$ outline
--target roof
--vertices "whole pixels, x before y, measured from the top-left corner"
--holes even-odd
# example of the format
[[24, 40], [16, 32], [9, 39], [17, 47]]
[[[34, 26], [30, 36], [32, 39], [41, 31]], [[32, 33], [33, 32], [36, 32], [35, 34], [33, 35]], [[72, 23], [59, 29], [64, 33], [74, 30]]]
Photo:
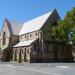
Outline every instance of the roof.
[[42, 27], [47, 20], [54, 10], [50, 11], [50, 12], [39, 17], [31, 20], [27, 22], [25, 22], [19, 34], [20, 35], [34, 31], [39, 30], [41, 27], [42, 29]]
[[12, 47], [19, 47], [28, 46], [36, 40], [37, 39], [34, 39], [30, 40], [22, 41], [18, 43], [14, 46]]
[[23, 23], [21, 23], [14, 21], [9, 21], [10, 25], [11, 23], [11, 28], [10, 29], [11, 33], [13, 33], [15, 35], [19, 35], [19, 33], [23, 25]]
[[[11, 35], [19, 35], [19, 33], [23, 25], [24, 24], [19, 22], [13, 21], [11, 21], [6, 18], [5, 17], [4, 22], [5, 24], [6, 22]], [[5, 25], [4, 23], [3, 26]], [[2, 28], [3, 30], [3, 27]], [[2, 30], [1, 31], [2, 33]]]

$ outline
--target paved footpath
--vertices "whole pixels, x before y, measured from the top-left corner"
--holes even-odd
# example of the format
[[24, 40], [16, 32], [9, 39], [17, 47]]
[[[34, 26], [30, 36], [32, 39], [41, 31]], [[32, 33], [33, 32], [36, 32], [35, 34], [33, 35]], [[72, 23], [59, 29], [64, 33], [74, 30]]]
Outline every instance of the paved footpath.
[[27, 63], [20, 63], [22, 64], [18, 63], [1, 63], [0, 66], [0, 75], [75, 75], [75, 63], [29, 63], [31, 64]]

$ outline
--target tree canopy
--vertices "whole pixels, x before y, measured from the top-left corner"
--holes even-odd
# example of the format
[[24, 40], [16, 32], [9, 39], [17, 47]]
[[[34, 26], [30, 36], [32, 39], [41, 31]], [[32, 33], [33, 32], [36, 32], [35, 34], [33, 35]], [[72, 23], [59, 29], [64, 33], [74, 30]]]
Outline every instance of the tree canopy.
[[52, 28], [53, 32], [52, 30], [52, 34], [55, 34], [56, 38], [56, 39], [63, 40], [67, 42], [71, 41], [75, 41], [75, 6], [72, 10], [68, 11], [64, 19], [63, 20], [59, 20], [57, 21], [57, 25], [53, 25]]

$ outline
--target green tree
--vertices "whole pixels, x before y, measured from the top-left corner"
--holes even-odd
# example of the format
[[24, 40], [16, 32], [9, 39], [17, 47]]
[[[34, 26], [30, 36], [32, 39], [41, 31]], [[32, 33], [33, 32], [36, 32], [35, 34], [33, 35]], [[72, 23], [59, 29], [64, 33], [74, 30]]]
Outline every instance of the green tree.
[[56, 23], [56, 25], [52, 25], [52, 34], [51, 32], [52, 36], [55, 36], [55, 40], [61, 40], [65, 41], [66, 40], [65, 37], [65, 33], [63, 27], [63, 21], [62, 20], [58, 20]]
[[75, 40], [74, 35], [75, 35], [74, 31], [75, 33], [75, 8], [74, 8], [70, 11], [68, 11], [63, 21], [63, 28], [65, 32], [67, 41], [69, 40], [69, 36], [68, 38], [70, 32], [73, 32], [74, 33], [72, 37], [71, 36], [72, 40]]
[[[70, 41], [75, 41], [75, 8], [71, 9], [73, 10], [68, 11], [64, 19], [62, 20], [58, 20], [57, 22], [53, 23], [52, 28], [52, 30], [51, 35], [54, 36], [55, 36], [55, 40], [62, 40], [67, 42], [68, 43]], [[69, 34], [72, 32], [74, 34]], [[68, 36], [73, 35], [70, 37]]]

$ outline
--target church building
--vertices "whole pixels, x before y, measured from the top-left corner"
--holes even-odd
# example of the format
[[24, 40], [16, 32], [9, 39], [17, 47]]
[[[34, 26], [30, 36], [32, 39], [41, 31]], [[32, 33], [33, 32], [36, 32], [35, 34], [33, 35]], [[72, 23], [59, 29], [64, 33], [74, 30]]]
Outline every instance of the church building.
[[69, 48], [70, 50], [67, 50], [66, 43], [63, 41], [56, 40], [55, 42], [54, 38], [55, 37], [51, 35], [51, 28], [54, 22], [55, 24], [60, 18], [58, 13], [55, 8], [54, 10], [51, 11], [43, 15], [33, 19], [29, 21], [24, 23], [20, 23], [15, 21], [11, 21], [5, 18], [2, 29], [1, 28], [0, 37], [0, 59], [3, 61], [15, 61], [20, 63], [23, 62], [37, 62], [35, 63], [40, 62], [56, 62], [69, 61], [73, 61], [73, 58], [72, 53], [70, 48]]

